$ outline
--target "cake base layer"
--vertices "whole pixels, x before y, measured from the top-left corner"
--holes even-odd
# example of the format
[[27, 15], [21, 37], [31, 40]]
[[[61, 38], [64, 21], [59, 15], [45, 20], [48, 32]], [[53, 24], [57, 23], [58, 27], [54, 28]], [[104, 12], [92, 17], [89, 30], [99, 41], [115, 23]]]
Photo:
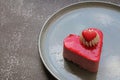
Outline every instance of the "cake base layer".
[[85, 69], [91, 72], [97, 72], [98, 68], [99, 62], [95, 62], [88, 60], [83, 57], [76, 54], [72, 54], [74, 53], [70, 51], [65, 48], [64, 47], [64, 51], [63, 54], [64, 58], [68, 60], [69, 61], [71, 61], [76, 64], [80, 67]]

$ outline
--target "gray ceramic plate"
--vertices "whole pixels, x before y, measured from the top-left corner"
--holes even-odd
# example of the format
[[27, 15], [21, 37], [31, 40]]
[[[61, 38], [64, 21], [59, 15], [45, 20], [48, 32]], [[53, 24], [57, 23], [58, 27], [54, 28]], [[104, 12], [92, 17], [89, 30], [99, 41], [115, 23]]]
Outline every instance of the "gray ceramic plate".
[[[45, 24], [40, 34], [39, 41], [39, 47], [40, 55], [43, 61], [43, 62], [47, 68], [57, 79], [64, 80], [120, 80], [120, 34], [120, 7], [116, 5], [111, 3], [95, 2], [82, 2], [84, 3], [79, 3], [71, 5], [62, 9], [56, 13], [50, 18], [48, 20]], [[104, 41], [102, 53], [100, 62], [99, 67], [99, 69], [97, 73], [91, 73], [80, 68], [72, 63], [65, 60], [64, 59], [62, 55], [63, 49], [63, 39], [68, 35], [72, 33], [76, 34], [80, 35], [78, 34], [84, 29], [89, 27], [94, 27], [98, 28], [102, 30], [104, 35]]]

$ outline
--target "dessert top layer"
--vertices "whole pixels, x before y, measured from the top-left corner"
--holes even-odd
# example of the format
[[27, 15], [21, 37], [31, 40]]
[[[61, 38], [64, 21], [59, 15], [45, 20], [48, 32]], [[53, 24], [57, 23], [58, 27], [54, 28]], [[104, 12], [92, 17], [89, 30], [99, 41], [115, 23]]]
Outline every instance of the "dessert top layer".
[[85, 46], [84, 45], [80, 40], [81, 38], [82, 37], [75, 34], [71, 34], [67, 37], [64, 39], [64, 46], [69, 50], [72, 52], [74, 52], [74, 54], [75, 54], [86, 57], [88, 59], [94, 61], [99, 61], [101, 52], [101, 48], [103, 43], [102, 41], [103, 39], [103, 35], [101, 31], [97, 29], [94, 28], [94, 29], [97, 33], [96, 37], [98, 34], [99, 36], [99, 41], [96, 46], [89, 48]]

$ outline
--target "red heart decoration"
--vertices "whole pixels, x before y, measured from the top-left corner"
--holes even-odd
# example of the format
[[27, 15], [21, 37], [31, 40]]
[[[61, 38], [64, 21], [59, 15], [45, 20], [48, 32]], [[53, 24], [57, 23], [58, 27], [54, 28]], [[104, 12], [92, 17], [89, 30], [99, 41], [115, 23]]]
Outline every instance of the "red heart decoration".
[[85, 29], [87, 30], [83, 30], [82, 35], [85, 39], [85, 40], [89, 42], [90, 41], [94, 39], [96, 37], [97, 33], [92, 29]]

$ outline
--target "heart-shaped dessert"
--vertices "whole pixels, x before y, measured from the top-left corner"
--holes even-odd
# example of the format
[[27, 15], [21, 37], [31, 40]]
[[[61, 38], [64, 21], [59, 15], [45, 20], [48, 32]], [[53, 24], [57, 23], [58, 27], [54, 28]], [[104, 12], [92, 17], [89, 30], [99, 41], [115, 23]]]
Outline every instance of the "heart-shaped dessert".
[[[98, 70], [99, 62], [102, 48], [103, 40], [103, 35], [101, 31], [95, 28], [89, 28], [89, 29], [82, 32], [83, 37], [86, 38], [87, 38], [88, 41], [94, 40], [92, 39], [95, 38], [98, 34], [99, 38], [99, 39], [96, 46], [95, 47], [93, 46], [89, 47], [91, 48], [86, 48], [86, 45], [85, 47], [83, 43], [80, 39], [82, 38], [80, 36], [73, 34], [71, 34], [64, 39], [64, 46], [63, 53], [63, 57], [70, 61], [72, 61], [72, 62], [77, 64], [81, 67], [91, 72], [97, 72]], [[87, 33], [90, 33], [91, 36], [92, 34], [92, 37], [86, 36], [86, 34], [90, 35]], [[91, 32], [86, 32], [90, 29], [91, 30], [93, 30], [92, 33]]]

